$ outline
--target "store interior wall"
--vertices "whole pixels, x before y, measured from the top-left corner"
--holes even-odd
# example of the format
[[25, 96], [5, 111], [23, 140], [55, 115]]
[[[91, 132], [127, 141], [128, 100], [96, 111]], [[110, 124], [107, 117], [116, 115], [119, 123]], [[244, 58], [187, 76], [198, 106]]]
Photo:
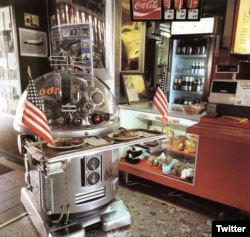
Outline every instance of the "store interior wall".
[[[25, 25], [24, 13], [28, 13], [39, 16], [39, 27], [32, 29], [39, 31], [46, 32], [47, 35], [48, 45], [49, 46], [48, 20], [47, 9], [47, 0], [38, 0], [34, 1], [30, 0], [14, 0], [14, 9], [16, 21], [17, 37], [18, 45], [19, 43], [19, 28], [28, 28]], [[36, 78], [42, 75], [51, 71], [50, 63], [47, 57], [35, 57], [23, 56], [19, 55], [19, 61], [21, 84], [21, 90], [24, 91], [28, 85], [27, 66], [29, 65], [31, 69], [33, 78]], [[48, 57], [49, 55], [49, 49], [48, 51]], [[20, 50], [20, 44], [19, 47]]]

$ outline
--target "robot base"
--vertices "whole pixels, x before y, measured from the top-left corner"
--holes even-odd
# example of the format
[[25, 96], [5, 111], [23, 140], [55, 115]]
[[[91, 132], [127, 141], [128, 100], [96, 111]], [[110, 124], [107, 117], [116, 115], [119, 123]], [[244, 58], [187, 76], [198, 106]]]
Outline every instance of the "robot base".
[[68, 224], [58, 224], [51, 226], [49, 224], [50, 221], [48, 216], [44, 214], [37, 210], [36, 206], [32, 197], [32, 193], [26, 188], [22, 188], [21, 193], [21, 201], [28, 213], [34, 225], [41, 237], [86, 237], [85, 228], [94, 224], [101, 222], [103, 231], [108, 231], [123, 227], [131, 224], [131, 216], [123, 202], [119, 197], [114, 198], [114, 200], [109, 203], [105, 206], [99, 209], [95, 212], [91, 214], [86, 216], [82, 215], [81, 218], [77, 218], [77, 220], [69, 219]]

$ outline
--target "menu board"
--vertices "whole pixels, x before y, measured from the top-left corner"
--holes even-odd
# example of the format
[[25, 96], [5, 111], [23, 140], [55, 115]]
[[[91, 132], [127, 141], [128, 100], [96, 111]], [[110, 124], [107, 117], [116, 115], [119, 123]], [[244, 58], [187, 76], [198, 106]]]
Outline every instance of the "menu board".
[[249, 55], [250, 53], [250, 5], [250, 1], [248, 0], [237, 0], [236, 11], [234, 26], [233, 36], [231, 52], [233, 54], [244, 54]]

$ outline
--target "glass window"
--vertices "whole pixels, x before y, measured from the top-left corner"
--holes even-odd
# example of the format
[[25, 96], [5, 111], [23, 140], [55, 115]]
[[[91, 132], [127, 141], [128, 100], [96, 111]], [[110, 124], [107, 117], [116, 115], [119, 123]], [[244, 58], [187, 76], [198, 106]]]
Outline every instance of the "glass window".
[[17, 60], [17, 51], [16, 47], [14, 30], [12, 9], [11, 6], [0, 7], [0, 16], [1, 14], [0, 23], [0, 113], [8, 115], [15, 115], [17, 102], [20, 96], [20, 87], [19, 72]]

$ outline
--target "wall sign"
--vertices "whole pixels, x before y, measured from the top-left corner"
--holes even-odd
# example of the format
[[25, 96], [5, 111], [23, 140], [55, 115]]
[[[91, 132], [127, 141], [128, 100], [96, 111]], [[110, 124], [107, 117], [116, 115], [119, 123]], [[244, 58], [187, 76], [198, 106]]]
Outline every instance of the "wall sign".
[[141, 21], [146, 20], [161, 20], [162, 18], [162, 1], [160, 0], [131, 0], [130, 3], [132, 20], [137, 20]]
[[237, 84], [237, 88], [235, 98], [235, 105], [244, 106], [250, 106], [250, 81], [248, 80], [239, 80]]
[[130, 0], [131, 12], [131, 16], [132, 20], [146, 21], [149, 20], [163, 20], [174, 21], [179, 20], [184, 21], [197, 21], [200, 19], [201, 13], [202, 0]]
[[236, 9], [235, 13], [236, 13], [235, 17], [233, 35], [231, 51], [231, 53], [236, 54], [244, 54], [249, 55], [250, 53], [250, 5], [250, 1], [248, 0], [237, 0]]

